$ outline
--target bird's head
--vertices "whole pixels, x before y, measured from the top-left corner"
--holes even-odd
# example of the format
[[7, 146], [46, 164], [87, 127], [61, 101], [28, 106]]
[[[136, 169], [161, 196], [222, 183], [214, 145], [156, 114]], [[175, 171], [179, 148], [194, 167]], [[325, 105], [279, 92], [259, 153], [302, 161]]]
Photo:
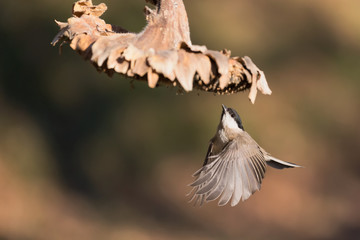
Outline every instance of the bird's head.
[[222, 126], [226, 129], [230, 131], [234, 131], [238, 132], [240, 129], [240, 131], [244, 131], [243, 125], [239, 115], [238, 114], [235, 110], [231, 108], [227, 108], [223, 103], [222, 105], [222, 109], [223, 109], [221, 117]]

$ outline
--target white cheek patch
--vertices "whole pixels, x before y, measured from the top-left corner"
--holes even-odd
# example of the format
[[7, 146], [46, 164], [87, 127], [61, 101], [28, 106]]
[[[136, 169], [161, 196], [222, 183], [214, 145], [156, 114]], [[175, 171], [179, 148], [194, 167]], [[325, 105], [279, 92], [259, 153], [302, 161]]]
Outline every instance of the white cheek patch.
[[238, 126], [237, 122], [228, 114], [224, 114], [226, 115], [224, 116], [222, 122], [224, 127], [231, 129], [241, 130]]

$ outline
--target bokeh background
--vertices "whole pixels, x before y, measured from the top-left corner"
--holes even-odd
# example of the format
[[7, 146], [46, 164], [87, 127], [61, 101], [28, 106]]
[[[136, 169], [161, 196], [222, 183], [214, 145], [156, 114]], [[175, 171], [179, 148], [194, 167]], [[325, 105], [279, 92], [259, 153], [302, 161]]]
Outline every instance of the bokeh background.
[[[239, 56], [249, 55], [266, 74], [273, 96], [258, 96], [255, 106], [251, 105], [245, 93], [229, 96], [217, 96], [201, 92], [177, 95], [176, 89], [163, 88], [149, 89], [146, 84], [117, 76], [111, 78], [98, 72], [66, 45], [60, 55], [57, 47], [49, 46], [58, 29], [53, 19], [64, 21], [71, 15], [72, 0], [41, 0], [25, 1], [1, 0], [0, 5], [0, 240], [85, 239], [132, 239], [136, 240], [173, 239], [360, 239], [360, 21], [358, 0], [292, 0], [232, 0], [184, 1], [188, 11], [193, 44], [205, 44], [212, 50], [231, 49], [233, 54]], [[215, 132], [220, 116], [222, 103], [236, 109], [243, 118], [245, 129], [268, 151], [279, 158], [303, 165], [304, 169], [277, 170], [269, 168], [261, 190], [246, 201], [233, 208], [227, 206], [221, 208], [212, 203], [200, 208], [195, 208], [188, 204], [185, 195], [190, 189], [187, 185], [193, 180], [191, 176], [202, 164], [209, 140]], [[145, 1], [106, 0], [109, 10], [103, 15], [106, 21], [136, 32], [141, 30], [145, 23], [142, 11]]]

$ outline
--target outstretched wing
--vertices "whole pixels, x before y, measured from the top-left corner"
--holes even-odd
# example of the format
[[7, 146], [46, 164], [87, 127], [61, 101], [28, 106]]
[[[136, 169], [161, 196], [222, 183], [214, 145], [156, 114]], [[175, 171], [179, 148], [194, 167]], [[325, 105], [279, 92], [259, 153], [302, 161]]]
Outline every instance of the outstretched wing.
[[231, 206], [235, 206], [241, 199], [243, 201], [249, 198], [255, 191], [260, 190], [261, 185], [266, 169], [266, 163], [263, 155], [259, 147], [255, 141], [230, 141], [218, 155], [213, 156], [209, 156], [209, 158], [213, 158], [209, 164], [205, 165], [194, 174], [196, 179], [190, 186], [194, 187], [192, 191], [193, 195], [190, 201], [195, 200], [195, 204], [199, 204], [201, 205], [206, 202], [215, 200], [220, 197], [218, 205], [221, 206], [225, 205], [231, 200]]

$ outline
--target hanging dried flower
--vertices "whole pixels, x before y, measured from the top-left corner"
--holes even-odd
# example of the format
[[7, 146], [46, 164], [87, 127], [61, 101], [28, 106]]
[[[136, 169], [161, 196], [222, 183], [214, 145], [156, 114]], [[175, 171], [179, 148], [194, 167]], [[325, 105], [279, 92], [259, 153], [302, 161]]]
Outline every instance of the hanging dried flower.
[[249, 57], [231, 57], [230, 51], [226, 50], [220, 51], [208, 50], [206, 46], [193, 45], [191, 41], [187, 14], [182, 0], [146, 0], [157, 7], [155, 9], [145, 8], [147, 24], [143, 31], [137, 34], [129, 32], [123, 28], [107, 24], [100, 17], [107, 9], [106, 4], [93, 5], [91, 0], [80, 0], [73, 5], [72, 16], [66, 23], [55, 21], [60, 26], [60, 31], [51, 43], [54, 45], [59, 42], [69, 42], [71, 47], [86, 59], [90, 60], [99, 70], [111, 75], [116, 72], [131, 77], [148, 82], [149, 87], [154, 88], [160, 84], [178, 86], [188, 92], [197, 89], [220, 94], [230, 94], [250, 89], [249, 98], [253, 104], [258, 90], [265, 94], [270, 95], [271, 91], [266, 81], [264, 73], [253, 63]]

